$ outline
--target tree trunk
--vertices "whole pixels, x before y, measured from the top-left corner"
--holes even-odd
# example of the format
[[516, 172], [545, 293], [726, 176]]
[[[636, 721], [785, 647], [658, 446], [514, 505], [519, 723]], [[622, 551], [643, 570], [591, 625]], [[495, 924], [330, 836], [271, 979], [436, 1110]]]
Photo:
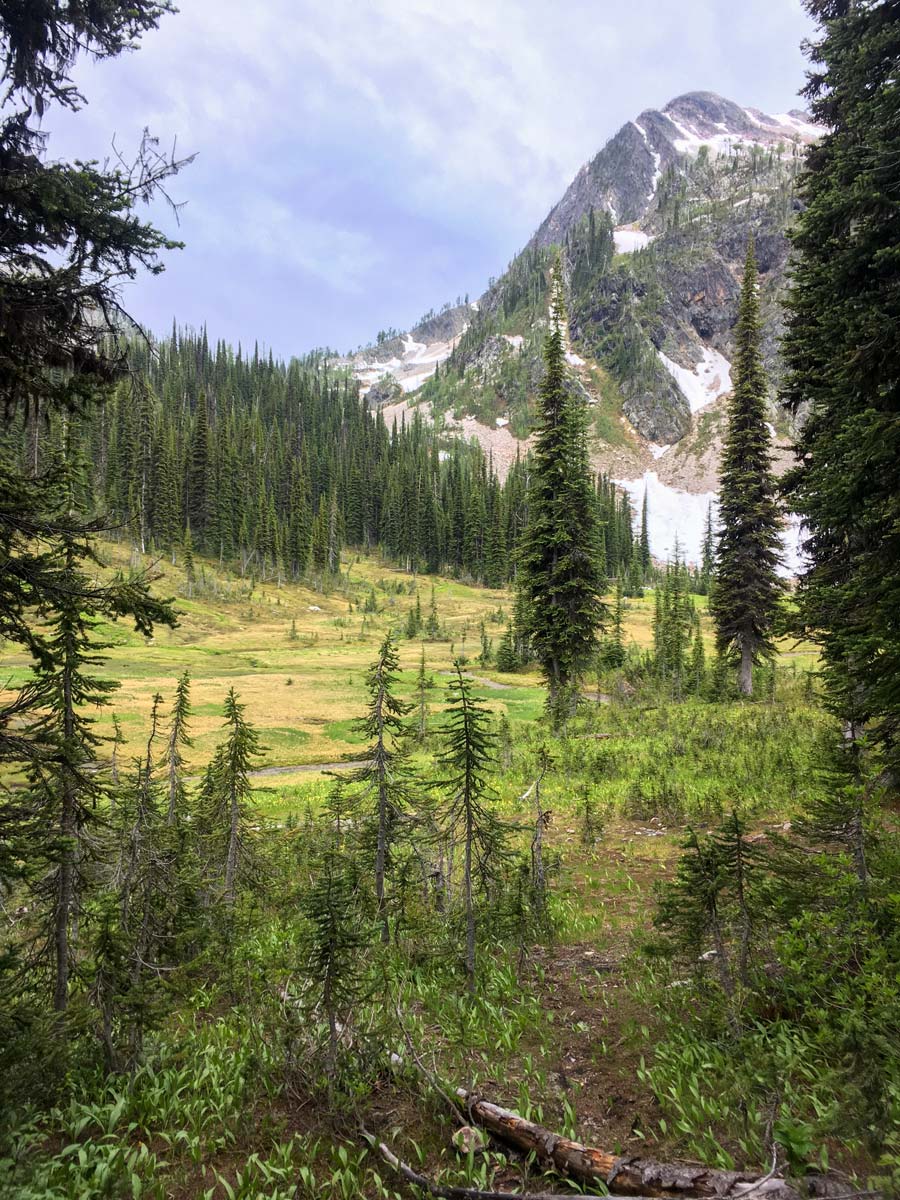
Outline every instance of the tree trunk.
[[[75, 899], [77, 808], [76, 782], [70, 764], [64, 762], [61, 793], [60, 831], [63, 843], [58, 870], [54, 935], [56, 970], [54, 993], [54, 1010], [63, 1013], [67, 1008], [70, 947], [69, 942], [69, 926]], [[67, 654], [63, 671], [63, 730], [67, 754], [71, 753], [75, 730], [75, 722], [71, 657]], [[67, 566], [71, 568], [72, 558], [70, 551], [67, 555]]]
[[225, 884], [224, 899], [227, 906], [232, 907], [234, 903], [236, 873], [237, 869], [239, 825], [239, 807], [236, 787], [232, 781], [230, 792], [230, 827], [225, 869]]
[[[677, 1200], [737, 1197], [752, 1189], [748, 1186], [760, 1181], [760, 1177], [752, 1173], [721, 1170], [695, 1164], [663, 1163], [647, 1158], [621, 1156], [572, 1141], [462, 1089], [456, 1093], [464, 1111], [501, 1140], [527, 1153], [532, 1151], [541, 1165], [555, 1168], [561, 1174], [587, 1185], [603, 1184], [613, 1194], [647, 1197], [667, 1197]], [[765, 1200], [799, 1200], [799, 1194], [776, 1175], [765, 1181]]]
[[174, 825], [176, 818], [176, 802], [178, 790], [178, 774], [175, 741], [176, 736], [174, 731], [169, 746], [169, 761], [168, 765], [169, 785], [169, 792], [166, 824], [170, 826]]
[[73, 791], [73, 784], [67, 773], [62, 790], [62, 809], [60, 823], [60, 832], [64, 841], [58, 869], [54, 937], [56, 972], [53, 1003], [55, 1012], [63, 1012], [67, 1009], [69, 970], [69, 923], [74, 902], [75, 878], [76, 803]]
[[739, 673], [739, 689], [742, 695], [751, 697], [753, 690], [752, 668], [753, 664], [752, 648], [749, 639], [745, 637], [741, 641], [741, 659]]
[[464, 886], [466, 921], [466, 973], [469, 994], [474, 997], [476, 992], [476, 939], [472, 871], [472, 850], [474, 838], [474, 825], [469, 798], [466, 797], [467, 811], [465, 849], [464, 856]]
[[375, 872], [376, 895], [378, 912], [381, 923], [381, 940], [386, 946], [389, 942], [389, 926], [386, 908], [385, 879], [387, 865], [389, 804], [388, 783], [385, 767], [386, 748], [385, 743], [385, 727], [383, 707], [385, 691], [383, 679], [380, 679], [376, 707], [377, 732], [376, 761], [378, 796], [378, 819]]

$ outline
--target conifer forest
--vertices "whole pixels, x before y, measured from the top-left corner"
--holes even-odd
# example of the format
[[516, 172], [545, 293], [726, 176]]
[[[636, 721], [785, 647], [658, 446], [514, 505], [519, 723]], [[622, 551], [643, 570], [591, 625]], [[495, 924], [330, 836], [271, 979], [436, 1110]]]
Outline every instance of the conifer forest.
[[[804, 0], [802, 107], [774, 117], [707, 92], [690, 92], [629, 122], [585, 165], [527, 244], [475, 302], [457, 297], [401, 333], [386, 301], [377, 338], [352, 352], [316, 347], [297, 316], [290, 353], [270, 349], [264, 315], [234, 341], [187, 303], [158, 329], [134, 306], [177, 261], [179, 285], [195, 270], [181, 193], [217, 145], [158, 141], [152, 128], [167, 80], [136, 72], [157, 38], [208, 23], [209, 55], [233, 10], [167, 0], [0, 0], [0, 1179], [0, 1200], [407, 1200], [536, 1200], [579, 1195], [686, 1200], [900, 1195], [900, 0]], [[115, 134], [109, 88], [131, 75], [143, 136], [94, 159], [70, 151], [76, 129]], [[248, 261], [266, 238], [286, 262], [299, 261], [276, 214], [267, 229], [227, 228]], [[348, 240], [322, 251], [336, 277], [346, 266]], [[348, 284], [341, 305], [374, 301]]]

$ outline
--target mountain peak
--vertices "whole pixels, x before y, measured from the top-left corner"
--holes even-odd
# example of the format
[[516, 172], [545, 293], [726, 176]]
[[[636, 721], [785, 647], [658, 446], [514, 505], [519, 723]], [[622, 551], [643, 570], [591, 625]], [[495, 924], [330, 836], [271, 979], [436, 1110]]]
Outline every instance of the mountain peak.
[[617, 226], [641, 219], [650, 209], [661, 173], [687, 156], [695, 156], [705, 145], [711, 154], [733, 154], [752, 144], [776, 149], [781, 144], [787, 153], [793, 153], [793, 144], [806, 144], [816, 139], [823, 131], [812, 124], [808, 115], [798, 110], [772, 116], [754, 108], [744, 107], [711, 91], [689, 91], [669, 101], [662, 109], [648, 109], [622, 127], [578, 173], [569, 188], [536, 232], [532, 243], [542, 246], [562, 242], [567, 231], [593, 208], [607, 210]]

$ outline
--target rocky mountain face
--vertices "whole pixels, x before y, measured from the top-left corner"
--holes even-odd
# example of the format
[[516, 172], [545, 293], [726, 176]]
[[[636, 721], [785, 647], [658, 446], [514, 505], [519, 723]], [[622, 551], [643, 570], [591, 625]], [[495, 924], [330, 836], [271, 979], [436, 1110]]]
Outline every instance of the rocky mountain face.
[[559, 243], [573, 226], [593, 209], [608, 211], [615, 226], [641, 220], [651, 210], [662, 173], [678, 164], [683, 155], [695, 155], [705, 145], [712, 154], [728, 154], [740, 146], [776, 147], [781, 144], [812, 140], [817, 132], [804, 113], [797, 111], [773, 117], [708, 92], [694, 92], [674, 99], [661, 110], [646, 109], [637, 119], [624, 125], [589, 163], [585, 164], [534, 235], [533, 242], [541, 247]]
[[[492, 448], [498, 431], [526, 439], [542, 372], [541, 349], [547, 322], [550, 274], [559, 255], [568, 297], [571, 384], [591, 403], [594, 463], [637, 495], [641, 488], [668, 489], [669, 530], [657, 528], [654, 549], [661, 557], [671, 552], [680, 509], [704, 513], [715, 488], [741, 278], [747, 239], [753, 234], [760, 268], [765, 358], [772, 386], [772, 424], [784, 446], [790, 433], [774, 400], [779, 374], [778, 341], [783, 326], [781, 304], [789, 255], [788, 227], [797, 208], [796, 185], [806, 146], [820, 133], [799, 110], [771, 116], [705, 91], [677, 97], [661, 110], [648, 110], [624, 126], [579, 173], [524, 249], [475, 305], [451, 306], [419, 323], [409, 334], [398, 335], [347, 360], [375, 406], [420, 404], [429, 417], [479, 437]], [[692, 554], [703, 522], [690, 518], [698, 528], [681, 529], [681, 544]]]
[[437, 365], [449, 356], [468, 324], [475, 309], [467, 303], [453, 306], [445, 305], [439, 312], [427, 314], [408, 332], [381, 338], [378, 342], [331, 364], [348, 368], [358, 380], [371, 408], [379, 408], [394, 402], [404, 393], [416, 391], [434, 372]]

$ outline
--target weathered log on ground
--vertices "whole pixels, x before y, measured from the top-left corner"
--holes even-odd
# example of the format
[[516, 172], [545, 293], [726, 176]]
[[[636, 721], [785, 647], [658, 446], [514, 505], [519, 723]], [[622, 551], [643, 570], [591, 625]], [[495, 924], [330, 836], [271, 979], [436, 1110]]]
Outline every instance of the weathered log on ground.
[[570, 1140], [462, 1089], [457, 1089], [457, 1096], [465, 1111], [497, 1138], [525, 1152], [533, 1152], [538, 1161], [583, 1184], [604, 1183], [612, 1194], [692, 1200], [753, 1197], [768, 1200], [800, 1200], [800, 1193], [780, 1176], [773, 1174], [762, 1177], [749, 1173], [722, 1170], [694, 1164], [664, 1163], [649, 1158], [620, 1156]]
[[[402, 1160], [383, 1142], [379, 1141], [371, 1134], [362, 1129], [363, 1136], [368, 1143], [392, 1168], [397, 1174], [414, 1187], [442, 1200], [566, 1200], [562, 1193], [532, 1192], [514, 1192], [485, 1190], [476, 1188], [438, 1183], [416, 1171], [408, 1164]], [[648, 1197], [636, 1200], [652, 1200]]]

